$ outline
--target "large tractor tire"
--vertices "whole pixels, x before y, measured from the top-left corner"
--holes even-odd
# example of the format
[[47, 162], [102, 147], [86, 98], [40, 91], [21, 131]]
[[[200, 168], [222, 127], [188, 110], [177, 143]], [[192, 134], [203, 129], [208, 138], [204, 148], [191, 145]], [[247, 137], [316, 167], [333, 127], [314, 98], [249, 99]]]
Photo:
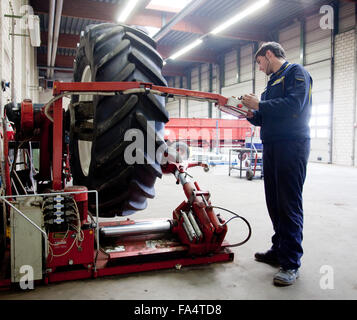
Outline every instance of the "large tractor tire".
[[[164, 152], [167, 147], [164, 140], [164, 126], [168, 119], [168, 114], [165, 108], [165, 98], [156, 95], [139, 93], [112, 96], [84, 95], [72, 96], [70, 108], [70, 138], [71, 168], [75, 185], [83, 185], [90, 189], [99, 191], [99, 216], [108, 217], [128, 215], [147, 207], [147, 199], [155, 196], [154, 185], [157, 178], [161, 178], [162, 174], [160, 163]], [[147, 82], [162, 86], [167, 86], [167, 82], [161, 73], [163, 61], [155, 49], [157, 44], [143, 31], [124, 25], [106, 23], [88, 26], [81, 36], [80, 43], [75, 60], [74, 77], [74, 82], [140, 81]], [[130, 130], [137, 130], [143, 133], [145, 143], [142, 148], [134, 150], [133, 157], [140, 153], [145, 160], [145, 163], [129, 163], [124, 156], [129, 146], [135, 142], [134, 138], [130, 141], [124, 136]], [[154, 141], [155, 157], [150, 157], [153, 153], [148, 151], [148, 145], [147, 140]], [[89, 196], [90, 208], [95, 205], [95, 197]]]

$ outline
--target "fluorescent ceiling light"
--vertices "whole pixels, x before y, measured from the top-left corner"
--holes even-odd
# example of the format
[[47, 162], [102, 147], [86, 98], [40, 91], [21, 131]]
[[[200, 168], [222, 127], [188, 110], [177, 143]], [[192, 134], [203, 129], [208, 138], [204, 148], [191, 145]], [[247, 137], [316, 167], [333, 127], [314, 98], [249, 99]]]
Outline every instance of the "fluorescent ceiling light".
[[145, 26], [145, 28], [147, 31], [149, 36], [152, 37], [161, 29], [156, 27]]
[[129, 0], [131, 1], [127, 1], [127, 5], [126, 6], [123, 10], [119, 16], [117, 20], [119, 22], [125, 22], [128, 17], [135, 7], [138, 1], [139, 0]]
[[213, 34], [216, 34], [224, 30], [230, 26], [241, 20], [259, 9], [268, 4], [270, 0], [262, 0], [258, 1], [254, 4], [246, 9], [242, 11], [216, 28], [212, 31], [209, 33]]
[[193, 0], [179, 0], [181, 1], [173, 0], [152, 0], [146, 7], [146, 9], [157, 10], [162, 10], [170, 12], [178, 12], [183, 9], [186, 5], [192, 1]]
[[198, 39], [189, 45], [180, 50], [171, 56], [172, 57], [168, 58], [173, 60], [186, 53], [190, 50], [201, 44], [203, 41], [202, 39]]

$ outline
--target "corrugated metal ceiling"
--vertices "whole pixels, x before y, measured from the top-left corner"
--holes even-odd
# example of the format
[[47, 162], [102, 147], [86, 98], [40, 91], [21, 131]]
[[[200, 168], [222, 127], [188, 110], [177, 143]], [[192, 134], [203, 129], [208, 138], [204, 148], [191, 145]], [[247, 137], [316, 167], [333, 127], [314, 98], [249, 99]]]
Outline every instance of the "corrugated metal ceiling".
[[[259, 30], [270, 31], [277, 30], [282, 22], [292, 21], [299, 15], [310, 12], [313, 7], [317, 13], [320, 6], [332, 2], [327, 0], [271, 0], [267, 7], [248, 19], [230, 28], [230, 34], [241, 32], [259, 32]], [[252, 0], [208, 0], [202, 6], [191, 13], [191, 19], [197, 17], [197, 21], [206, 21], [208, 30], [218, 25], [223, 21], [228, 19], [251, 4]], [[192, 42], [200, 36], [199, 34], [172, 30], [159, 41], [159, 45], [170, 47], [174, 50]], [[78, 35], [84, 30], [87, 25], [101, 23], [101, 21], [66, 16], [62, 16], [61, 20], [60, 31], [61, 34]], [[216, 51], [217, 54], [231, 47], [240, 43], [246, 43], [245, 41], [233, 40], [218, 38], [213, 39], [208, 39], [201, 47]], [[40, 23], [41, 31], [48, 31], [48, 14], [40, 14]], [[76, 49], [70, 49], [58, 48], [57, 54], [70, 56], [75, 55]], [[120, 5], [124, 0], [89, 0], [96, 2], [116, 4]], [[45, 53], [47, 50], [40, 47], [38, 53]]]

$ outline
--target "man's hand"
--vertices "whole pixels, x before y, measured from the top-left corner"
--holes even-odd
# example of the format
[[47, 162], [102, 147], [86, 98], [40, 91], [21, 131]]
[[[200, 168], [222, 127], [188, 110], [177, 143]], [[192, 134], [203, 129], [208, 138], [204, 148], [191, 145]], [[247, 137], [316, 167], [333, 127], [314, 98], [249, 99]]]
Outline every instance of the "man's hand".
[[254, 94], [250, 94], [248, 95], [244, 95], [242, 101], [243, 105], [250, 109], [255, 110], [259, 110], [259, 98]]
[[246, 115], [246, 118], [249, 119], [253, 118], [254, 117], [254, 113], [253, 112], [249, 110]]

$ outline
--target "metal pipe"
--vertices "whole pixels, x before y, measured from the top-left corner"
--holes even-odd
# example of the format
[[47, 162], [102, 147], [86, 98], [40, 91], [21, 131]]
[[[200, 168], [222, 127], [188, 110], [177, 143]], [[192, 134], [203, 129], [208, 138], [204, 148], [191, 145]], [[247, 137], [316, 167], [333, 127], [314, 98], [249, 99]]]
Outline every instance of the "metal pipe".
[[[11, 23], [12, 36], [11, 41], [11, 101], [15, 103], [17, 102], [16, 99], [18, 97], [15, 97], [15, 34], [14, 36], [15, 30], [15, 20], [16, 19], [12, 18]], [[12, 14], [14, 14], [12, 6], [10, 1], [10, 3]]]
[[193, 238], [197, 238], [197, 236], [192, 225], [191, 224], [191, 223], [188, 218], [186, 213], [184, 212], [182, 212], [182, 216], [184, 220], [184, 224], [186, 225], [188, 231], [192, 237]]
[[[354, 71], [355, 75], [354, 80], [354, 88], [355, 86], [353, 102], [354, 107], [353, 114], [353, 136], [352, 143], [353, 141], [352, 150], [352, 158], [353, 158], [352, 162], [352, 166], [356, 166], [357, 162], [356, 161], [356, 143], [357, 115], [357, 50], [356, 46], [357, 42], [357, 26], [355, 26], [355, 39], [354, 52], [355, 58]], [[357, 17], [357, 4], [355, 7], [355, 13]]]
[[193, 215], [191, 211], [188, 213], [188, 217], [195, 231], [198, 238], [201, 238], [202, 237], [202, 233]]
[[[52, 51], [51, 62], [50, 66], [53, 67], [55, 66], [56, 54], [57, 52], [58, 42], [60, 27], [61, 18], [63, 5], [63, 0], [57, 0], [56, 5], [56, 12], [54, 24], [53, 46]], [[52, 78], [54, 74], [54, 70], [52, 68], [50, 71], [50, 78]]]
[[186, 16], [192, 12], [207, 0], [197, 0], [191, 2], [187, 5], [178, 13], [166, 24], [153, 36], [154, 41], [158, 41], [162, 38], [170, 31], [172, 27], [180, 21]]
[[124, 225], [105, 227], [100, 228], [100, 232], [102, 236], [109, 237], [129, 236], [158, 233], [165, 233], [171, 231], [171, 223], [167, 219], [163, 221], [145, 221], [135, 222], [135, 224]]
[[37, 66], [38, 69], [45, 69], [49, 70], [53, 69], [55, 71], [66, 71], [73, 72], [74, 70], [74, 68], [59, 67], [43, 66]]
[[[47, 66], [49, 66], [51, 65], [51, 61], [53, 44], [53, 28], [54, 24], [55, 6], [55, 1], [57, 0], [50, 0], [49, 9], [49, 14], [48, 33], [48, 38], [47, 57]], [[50, 75], [50, 70], [47, 70], [47, 76], [49, 79]]]
[[193, 238], [192, 233], [191, 235], [186, 224], [185, 223], [184, 221], [182, 224], [182, 225], [188, 237], [190, 242], [194, 241], [193, 240]]

